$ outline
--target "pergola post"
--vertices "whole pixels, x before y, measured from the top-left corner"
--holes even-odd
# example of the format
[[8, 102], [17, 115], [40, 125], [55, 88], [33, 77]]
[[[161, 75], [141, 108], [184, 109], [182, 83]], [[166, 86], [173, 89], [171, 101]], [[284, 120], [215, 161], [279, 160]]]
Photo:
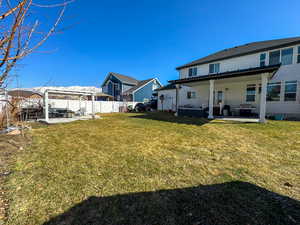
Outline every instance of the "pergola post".
[[95, 105], [94, 107], [95, 101], [95, 97], [96, 96], [92, 95], [92, 116], [94, 120], [95, 116]]
[[261, 75], [261, 92], [260, 107], [259, 122], [261, 123], [265, 123], [266, 121], [266, 117], [265, 119], [266, 113], [266, 106], [267, 90], [268, 77], [268, 73], [265, 73]]
[[175, 116], [178, 116], [179, 104], [179, 95], [180, 85], [178, 84], [176, 84], [176, 111]]
[[210, 86], [209, 93], [209, 114], [208, 119], [212, 119], [214, 118], [213, 114], [214, 98], [214, 80], [210, 80], [210, 84], [209, 88]]
[[49, 121], [49, 106], [48, 95], [48, 91], [46, 90], [44, 94], [44, 108], [45, 118], [45, 122], [48, 123]]

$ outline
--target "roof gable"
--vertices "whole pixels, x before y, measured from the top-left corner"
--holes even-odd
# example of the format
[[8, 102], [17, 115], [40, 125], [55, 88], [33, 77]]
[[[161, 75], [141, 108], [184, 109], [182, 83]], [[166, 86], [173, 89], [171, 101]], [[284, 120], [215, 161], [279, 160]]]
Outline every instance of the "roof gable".
[[139, 81], [132, 77], [125, 75], [113, 72], [109, 72], [104, 81], [102, 85], [101, 84], [102, 88], [110, 78], [112, 76], [119, 80], [122, 83], [132, 85], [137, 85]]
[[156, 78], [150, 78], [150, 79], [139, 81], [137, 85], [129, 89], [122, 94], [127, 95], [131, 94], [139, 89], [151, 81], [155, 79]]
[[209, 63], [216, 61], [221, 60], [232, 58], [255, 53], [257, 52], [270, 50], [278, 48], [286, 47], [291, 45], [300, 44], [300, 37], [296, 37], [292, 38], [289, 38], [272, 40], [256, 42], [250, 43], [243, 45], [223, 50], [207, 56], [191, 62], [183, 65], [176, 68], [177, 70], [191, 66], [194, 66]]
[[161, 86], [162, 86], [161, 82], [156, 78], [151, 78], [149, 79], [140, 81], [137, 85], [129, 89], [122, 94], [125, 95], [129, 95], [133, 93], [147, 85], [149, 83], [153, 81], [155, 81]]

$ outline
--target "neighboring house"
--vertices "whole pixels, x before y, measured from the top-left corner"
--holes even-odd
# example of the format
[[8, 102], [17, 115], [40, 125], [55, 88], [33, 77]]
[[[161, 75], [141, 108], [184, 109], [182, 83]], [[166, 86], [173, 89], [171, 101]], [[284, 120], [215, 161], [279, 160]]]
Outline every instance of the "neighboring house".
[[102, 85], [101, 85], [103, 94], [104, 93], [110, 95], [114, 97], [114, 100], [122, 100], [122, 93], [137, 85], [139, 82], [139, 81], [132, 77], [116, 73], [112, 72], [110, 72], [105, 79]]
[[176, 68], [179, 72], [179, 80], [169, 81], [176, 86], [177, 103], [176, 105], [177, 113], [182, 114], [191, 107], [195, 110], [202, 111], [208, 107], [209, 118], [224, 114], [223, 109], [225, 105], [229, 112], [226, 109], [226, 114], [230, 114], [236, 116], [246, 112], [250, 115], [255, 115], [259, 116], [261, 122], [265, 122], [265, 115], [276, 116], [282, 116], [288, 118], [300, 118], [300, 96], [299, 92], [300, 80], [300, 37], [290, 38], [265, 41], [251, 43], [220, 51]]
[[176, 88], [175, 84], [169, 84], [167, 85], [157, 89], [156, 90], [158, 94], [158, 103], [157, 101], [158, 106], [158, 110], [167, 111], [176, 111]]
[[28, 90], [16, 89], [14, 90], [12, 90], [8, 91], [8, 95], [15, 98], [22, 99], [41, 99], [43, 98], [43, 94], [39, 92], [35, 91]]
[[43, 104], [43, 94], [40, 92], [33, 90], [13, 89], [15, 90], [9, 90], [8, 92], [8, 96], [13, 100], [19, 101], [21, 107], [41, 107]]
[[140, 81], [128, 76], [116, 73], [110, 72], [107, 76], [102, 85], [102, 89], [103, 93], [113, 96], [115, 100], [120, 100], [144, 102], [150, 100], [154, 94], [154, 90], [162, 86], [157, 78], [153, 78], [145, 80]]
[[152, 78], [150, 79], [139, 81], [137, 85], [124, 92], [123, 93], [123, 98], [127, 100], [127, 101], [142, 102], [147, 102], [151, 100], [152, 99], [156, 89], [160, 88], [162, 86], [161, 84], [157, 78]]

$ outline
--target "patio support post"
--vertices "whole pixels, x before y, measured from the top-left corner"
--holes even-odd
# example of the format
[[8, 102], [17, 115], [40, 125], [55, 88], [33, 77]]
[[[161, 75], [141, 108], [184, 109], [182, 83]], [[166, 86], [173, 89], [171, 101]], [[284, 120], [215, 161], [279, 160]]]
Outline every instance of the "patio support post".
[[48, 95], [48, 91], [46, 90], [44, 94], [44, 108], [45, 118], [45, 122], [48, 123], [49, 119], [49, 108]]
[[261, 75], [261, 91], [260, 108], [260, 113], [259, 118], [260, 116], [259, 122], [261, 123], [265, 123], [266, 121], [265, 117], [266, 115], [266, 105], [267, 89], [268, 77], [268, 73], [265, 73]]
[[180, 85], [178, 84], [176, 84], [176, 111], [175, 116], [178, 116], [179, 102], [179, 95]]
[[95, 101], [95, 97], [96, 96], [92, 95], [92, 116], [94, 120], [95, 116], [95, 106], [94, 108]]
[[214, 98], [214, 80], [210, 80], [209, 98], [209, 114], [208, 119], [212, 119], [214, 118], [213, 114]]

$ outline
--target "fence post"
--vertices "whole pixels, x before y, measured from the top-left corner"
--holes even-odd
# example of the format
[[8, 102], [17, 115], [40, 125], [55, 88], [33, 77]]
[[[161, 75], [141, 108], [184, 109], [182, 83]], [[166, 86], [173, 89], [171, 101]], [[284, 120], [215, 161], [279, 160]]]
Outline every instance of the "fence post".
[[49, 111], [48, 106], [49, 108], [48, 97], [48, 91], [46, 90], [44, 94], [44, 104], [45, 110], [44, 108], [45, 118], [45, 122], [48, 123], [49, 119]]
[[10, 125], [10, 121], [9, 118], [8, 107], [9, 103], [8, 105], [8, 93], [6, 89], [5, 91], [5, 109], [6, 117], [7, 129]]
[[92, 116], [94, 120], [95, 118], [95, 106], [94, 108], [95, 101], [95, 97], [96, 96], [92, 95]]

